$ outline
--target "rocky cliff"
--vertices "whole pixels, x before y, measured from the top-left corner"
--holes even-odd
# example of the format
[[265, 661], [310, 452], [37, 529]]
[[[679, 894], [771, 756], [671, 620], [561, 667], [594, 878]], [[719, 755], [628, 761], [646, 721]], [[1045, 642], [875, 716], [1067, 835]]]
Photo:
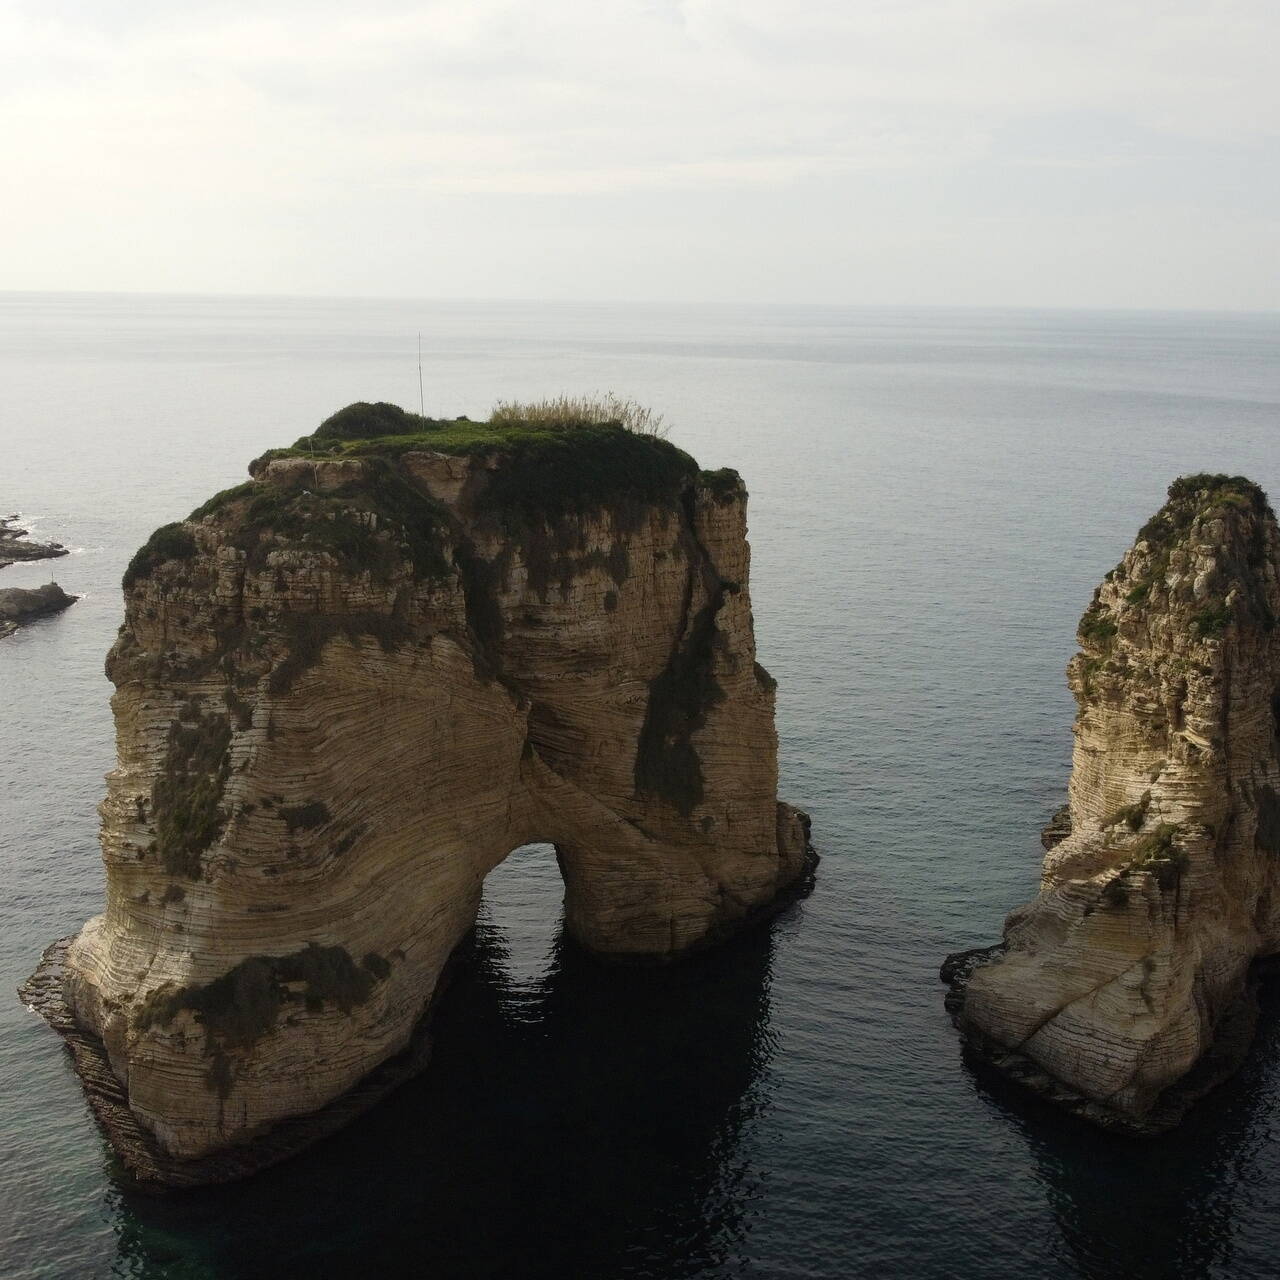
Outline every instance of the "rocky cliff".
[[1175, 481], [1163, 506], [1098, 590], [1079, 626], [1080, 651], [1068, 665], [1068, 682], [1078, 704], [1068, 813], [1047, 828], [1040, 896], [1008, 917], [1001, 947], [950, 958], [943, 975], [954, 984], [948, 1006], [971, 1042], [1004, 1069], [1094, 1121], [1132, 1130], [1154, 1130], [1176, 1122], [1190, 1100], [1234, 1065], [1251, 1034], [1250, 961], [1280, 950], [1280, 544], [1275, 518], [1260, 488], [1243, 478], [1199, 475]]
[[[671, 957], [708, 942], [767, 907], [804, 879], [809, 859], [804, 816], [777, 802], [773, 681], [756, 661], [748, 583], [745, 491], [735, 472], [705, 473], [669, 443], [609, 426], [537, 431], [405, 418], [398, 436], [364, 440], [357, 406], [297, 445], [256, 460], [249, 481], [154, 534], [125, 574], [126, 620], [108, 659], [119, 753], [101, 809], [108, 902], [27, 994], [71, 1040], [113, 1139], [140, 1176], [180, 1182], [234, 1176], [298, 1144], [261, 1139], [286, 1119], [320, 1111], [409, 1049], [447, 960], [473, 925], [485, 874], [521, 843], [554, 843], [565, 883], [566, 928], [587, 948], [617, 956]], [[219, 1161], [215, 1153], [257, 1138], [242, 1159]]]

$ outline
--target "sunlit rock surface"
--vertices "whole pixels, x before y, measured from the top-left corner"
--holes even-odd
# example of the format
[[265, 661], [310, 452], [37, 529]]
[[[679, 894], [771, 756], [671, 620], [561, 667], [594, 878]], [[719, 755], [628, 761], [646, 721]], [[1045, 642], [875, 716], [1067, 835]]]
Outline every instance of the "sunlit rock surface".
[[1280, 949], [1280, 647], [1277, 525], [1261, 489], [1240, 477], [1192, 476], [1176, 481], [1164, 506], [1098, 590], [1079, 627], [1080, 651], [1068, 666], [1069, 683], [1078, 705], [1068, 811], [1047, 828], [1040, 895], [1008, 916], [1000, 948], [951, 958], [943, 974], [956, 985], [948, 1004], [972, 1043], [1004, 1069], [1098, 1123], [1153, 1130], [1175, 1123], [1191, 1100], [1236, 1065], [1252, 1032], [1249, 963]]
[[611, 428], [525, 438], [472, 425], [435, 424], [424, 435], [382, 446], [320, 440], [255, 461], [252, 480], [153, 536], [126, 573], [126, 619], [108, 660], [119, 753], [101, 809], [108, 903], [64, 952], [52, 1020], [101, 1041], [120, 1094], [112, 1136], [138, 1172], [167, 1181], [166, 1160], [205, 1157], [324, 1107], [409, 1045], [448, 958], [473, 925], [485, 874], [520, 844], [553, 842], [565, 880], [567, 929], [583, 945], [609, 955], [670, 957], [708, 942], [776, 902], [807, 875], [807, 820], [777, 800], [773, 681], [754, 660], [745, 491], [734, 472], [705, 473], [672, 445]]

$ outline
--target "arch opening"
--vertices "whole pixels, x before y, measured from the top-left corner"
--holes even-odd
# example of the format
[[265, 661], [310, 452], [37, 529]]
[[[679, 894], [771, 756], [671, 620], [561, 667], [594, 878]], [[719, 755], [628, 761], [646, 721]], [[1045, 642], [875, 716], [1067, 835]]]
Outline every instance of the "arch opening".
[[485, 876], [475, 928], [477, 948], [486, 954], [503, 979], [501, 990], [505, 1003], [517, 1007], [528, 1002], [549, 976], [565, 926], [565, 888], [554, 845], [542, 841], [517, 846]]

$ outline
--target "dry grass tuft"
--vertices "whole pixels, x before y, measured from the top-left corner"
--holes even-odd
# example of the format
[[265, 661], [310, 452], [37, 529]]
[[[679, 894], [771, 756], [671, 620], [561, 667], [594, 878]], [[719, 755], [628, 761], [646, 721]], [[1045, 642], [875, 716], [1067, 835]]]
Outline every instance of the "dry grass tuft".
[[563, 395], [534, 402], [500, 401], [494, 405], [489, 424], [496, 426], [518, 425], [551, 428], [617, 424], [636, 434], [665, 438], [669, 430], [661, 415], [632, 399], [619, 397], [612, 392], [601, 394], [574, 396]]

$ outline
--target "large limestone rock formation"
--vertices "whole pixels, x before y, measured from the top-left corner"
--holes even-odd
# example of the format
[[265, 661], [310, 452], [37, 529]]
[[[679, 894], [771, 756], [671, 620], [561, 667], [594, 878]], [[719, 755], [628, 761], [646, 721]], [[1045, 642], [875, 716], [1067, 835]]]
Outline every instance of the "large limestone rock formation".
[[949, 1007], [972, 1042], [1008, 1071], [1097, 1122], [1142, 1131], [1175, 1123], [1190, 1100], [1234, 1065], [1251, 1032], [1247, 983], [1251, 960], [1280, 950], [1280, 585], [1280, 535], [1264, 494], [1247, 479], [1200, 475], [1176, 481], [1165, 504], [1098, 590], [1078, 629], [1081, 649], [1068, 666], [1068, 680], [1078, 704], [1068, 818], [1047, 828], [1040, 896], [1008, 917], [1001, 947], [951, 958], [943, 974], [955, 984]]
[[618, 956], [670, 957], [714, 940], [804, 880], [808, 854], [804, 816], [777, 802], [773, 680], [756, 662], [749, 594], [745, 491], [735, 472], [699, 473], [689, 457], [662, 441], [610, 427], [536, 433], [410, 420], [418, 435], [379, 444], [319, 436], [256, 461], [251, 480], [154, 535], [126, 573], [126, 619], [108, 660], [119, 753], [101, 809], [108, 902], [64, 953], [56, 1003], [45, 984], [30, 989], [83, 1057], [101, 1039], [113, 1079], [89, 1070], [115, 1099], [98, 1113], [138, 1173], [171, 1181], [230, 1176], [281, 1153], [181, 1167], [330, 1103], [409, 1045], [449, 956], [474, 924], [485, 874], [520, 844], [553, 842], [565, 881], [567, 929], [588, 948]]

